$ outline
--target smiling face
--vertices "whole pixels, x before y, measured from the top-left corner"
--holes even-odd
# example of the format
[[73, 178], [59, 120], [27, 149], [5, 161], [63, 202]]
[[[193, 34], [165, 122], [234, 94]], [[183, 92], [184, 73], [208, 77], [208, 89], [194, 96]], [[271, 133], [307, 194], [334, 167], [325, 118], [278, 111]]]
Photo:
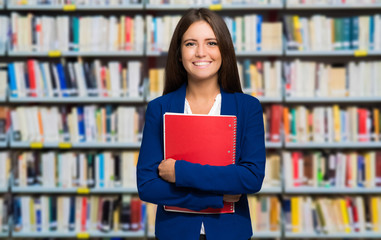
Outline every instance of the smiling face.
[[188, 81], [199, 81], [203, 80], [208, 81], [218, 81], [218, 71], [222, 62], [221, 55], [216, 37], [212, 29], [208, 23], [204, 21], [197, 21], [190, 25], [189, 27], [182, 37], [181, 54], [181, 60], [188, 75]]

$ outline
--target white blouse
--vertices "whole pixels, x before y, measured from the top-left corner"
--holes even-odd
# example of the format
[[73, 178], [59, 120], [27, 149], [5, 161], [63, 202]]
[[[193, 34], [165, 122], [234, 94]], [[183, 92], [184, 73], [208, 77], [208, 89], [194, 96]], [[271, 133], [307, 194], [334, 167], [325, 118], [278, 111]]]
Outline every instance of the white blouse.
[[[215, 99], [214, 102], [214, 103], [208, 114], [209, 115], [216, 115], [214, 116], [220, 115], [221, 111], [221, 94], [218, 94]], [[192, 114], [192, 112], [188, 101], [185, 99], [184, 115], [185, 114]], [[201, 227], [200, 234], [205, 234], [205, 231], [203, 223], [202, 223]]]

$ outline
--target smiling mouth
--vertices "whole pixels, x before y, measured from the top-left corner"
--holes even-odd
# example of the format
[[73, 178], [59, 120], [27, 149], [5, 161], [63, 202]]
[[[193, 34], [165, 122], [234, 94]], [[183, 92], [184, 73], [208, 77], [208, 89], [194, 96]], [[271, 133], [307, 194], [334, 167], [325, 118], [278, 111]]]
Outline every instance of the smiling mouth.
[[211, 62], [194, 62], [192, 63], [196, 66], [205, 66], [211, 64]]

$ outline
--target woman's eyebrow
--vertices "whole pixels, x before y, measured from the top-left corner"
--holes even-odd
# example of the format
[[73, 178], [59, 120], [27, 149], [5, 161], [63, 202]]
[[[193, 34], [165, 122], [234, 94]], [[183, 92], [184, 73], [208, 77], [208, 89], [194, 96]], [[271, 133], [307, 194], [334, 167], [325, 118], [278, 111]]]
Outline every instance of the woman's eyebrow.
[[[198, 41], [195, 39], [191, 38], [190, 39], [186, 39], [182, 42], [191, 41]], [[215, 38], [205, 38], [207, 39], [203, 39], [207, 41], [212, 40], [218, 40]]]

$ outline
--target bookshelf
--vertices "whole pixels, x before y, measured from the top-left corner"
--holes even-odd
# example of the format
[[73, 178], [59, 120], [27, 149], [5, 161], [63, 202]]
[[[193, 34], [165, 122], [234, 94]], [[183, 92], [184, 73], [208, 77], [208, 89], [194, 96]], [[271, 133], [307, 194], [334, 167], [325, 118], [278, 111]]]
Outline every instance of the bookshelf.
[[[36, 97], [20, 96], [14, 97], [9, 90], [7, 96], [0, 98], [1, 104], [14, 107], [28, 105], [48, 106], [55, 105], [78, 105], [103, 104], [137, 106], [143, 106], [155, 97], [150, 95], [148, 72], [152, 65], [162, 68], [167, 53], [164, 48], [160, 50], [148, 47], [146, 40], [140, 50], [64, 51], [52, 49], [52, 51], [12, 51], [10, 44], [5, 44], [8, 50], [0, 46], [0, 57], [5, 63], [18, 62], [25, 62], [30, 58], [48, 62], [57, 62], [61, 59], [68, 59], [83, 58], [84, 62], [99, 59], [104, 64], [115, 58], [119, 61], [134, 59], [142, 62], [143, 68], [141, 77], [143, 85], [139, 89], [141, 94], [136, 97], [126, 96], [112, 97], [86, 96], [52, 97], [46, 96]], [[326, 15], [330, 17], [341, 16], [335, 12], [339, 10], [346, 16], [375, 15], [381, 8], [381, 3], [367, 4], [314, 4], [291, 4], [292, 0], [284, 0], [269, 4], [202, 4], [195, 7], [205, 7], [218, 11], [219, 15], [231, 17], [254, 13], [262, 15], [265, 19], [272, 13], [276, 12], [277, 20], [282, 20], [283, 16], [296, 13], [307, 17], [318, 14]], [[131, 16], [141, 15], [145, 21], [148, 14], [156, 17], [173, 16], [189, 8], [189, 4], [155, 4], [148, 0], [135, 4], [124, 4], [116, 6], [80, 5], [16, 5], [8, 4], [4, 6], [0, 0], [0, 14], [10, 16], [14, 12], [24, 15], [29, 11], [37, 16], [58, 14], [59, 15], [72, 15], [73, 12], [82, 15], [91, 16], [102, 11], [102, 15], [121, 15], [131, 10]], [[280, 49], [272, 50], [241, 50], [236, 52], [238, 61], [242, 63], [246, 59], [253, 61], [268, 61], [281, 60], [283, 70], [283, 63], [300, 57], [301, 61], [321, 61], [341, 63], [371, 59], [380, 60], [381, 50], [369, 49], [363, 50], [355, 49], [325, 50], [293, 50], [288, 48], [286, 36], [281, 39], [282, 45]], [[140, 141], [132, 142], [70, 142], [61, 141], [49, 142], [15, 141], [10, 136], [6, 141], [0, 142], [0, 147], [12, 151], [69, 151], [126, 150], [131, 151], [138, 150], [140, 146]], [[329, 197], [338, 194], [348, 196], [362, 196], [381, 195], [381, 187], [369, 188], [315, 187], [287, 187], [283, 182], [286, 173], [283, 165], [280, 175], [280, 186], [264, 186], [256, 196], [275, 196], [281, 199], [288, 196], [325, 196]], [[360, 97], [299, 97], [286, 95], [284, 88], [284, 79], [282, 79], [282, 88], [277, 96], [258, 96], [264, 108], [275, 104], [291, 107], [295, 105], [313, 106], [330, 104], [372, 106], [377, 106], [381, 101], [381, 96], [375, 97], [364, 96]], [[381, 149], [381, 142], [308, 142], [304, 143], [294, 142], [287, 142], [283, 135], [280, 140], [276, 142], [266, 141], [266, 150], [270, 153], [279, 154], [283, 151], [316, 151], [321, 150], [334, 152], [355, 150], [360, 151], [376, 150]], [[42, 194], [47, 195], [74, 195], [78, 196], [105, 195], [116, 195], [125, 194], [137, 196], [137, 189], [117, 187], [111, 188], [82, 188], [74, 187], [63, 189], [56, 187], [29, 186], [23, 187], [15, 186], [12, 179], [10, 187], [0, 188], [0, 194], [9, 194], [13, 196]], [[379, 238], [380, 233], [367, 231], [363, 233], [319, 233], [312, 232], [292, 233], [287, 227], [284, 211], [279, 211], [281, 220], [278, 231], [254, 231], [253, 238], [276, 239], [328, 238], [337, 239], [356, 239], [360, 238], [375, 239]], [[107, 233], [88, 231], [83, 233], [77, 232], [29, 232], [22, 231], [0, 232], [0, 238], [7, 238], [11, 235], [15, 238], [47, 238], [120, 237], [134, 239], [147, 237], [153, 240], [154, 234], [145, 231], [147, 227], [136, 231], [114, 231]], [[253, 91], [249, 88], [244, 91], [250, 95]]]

